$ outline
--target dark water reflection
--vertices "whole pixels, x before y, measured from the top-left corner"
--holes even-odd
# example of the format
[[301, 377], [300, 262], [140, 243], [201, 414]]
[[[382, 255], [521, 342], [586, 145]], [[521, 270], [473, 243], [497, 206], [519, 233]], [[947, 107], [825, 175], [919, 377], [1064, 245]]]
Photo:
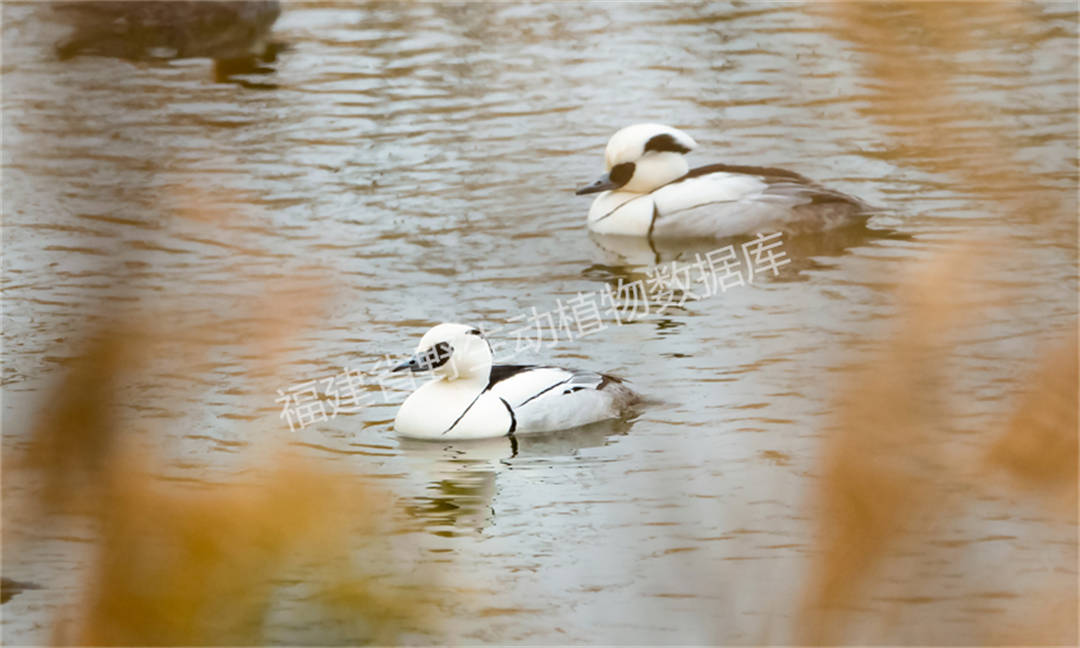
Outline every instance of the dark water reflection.
[[[275, 437], [394, 491], [418, 551], [409, 558], [492, 593], [507, 614], [480, 615], [463, 601], [448, 641], [755, 643], [784, 641], [812, 541], [806, 509], [830, 387], [852, 352], [873, 344], [893, 314], [892, 291], [902, 277], [946, 244], [985, 235], [1009, 251], [989, 281], [1010, 287], [1010, 310], [987, 315], [985, 332], [961, 345], [955, 362], [972, 376], [955, 396], [970, 406], [969, 429], [987, 429], [1029, 365], [1034, 344], [1075, 321], [1076, 9], [1068, 4], [1034, 4], [1017, 29], [956, 55], [971, 66], [962, 77], [964, 91], [988, 107], [956, 127], [1005, 133], [1043, 189], [1061, 198], [1054, 209], [1002, 218], [976, 189], [923, 162], [864, 111], [873, 85], [857, 73], [861, 53], [829, 31], [821, 13], [789, 4], [311, 4], [286, 6], [272, 33], [289, 47], [255, 75], [237, 74], [220, 84], [206, 58], [136, 61], [84, 54], [60, 61], [54, 51], [70, 29], [42, 4], [3, 5], [3, 320], [4, 452], [20, 448], [24, 420], [73, 353], [69, 345], [105, 305], [149, 313], [167, 305], [179, 326], [216, 346], [194, 375], [162, 373], [132, 388], [128, 417], [164, 431], [154, 442], [176, 456], [170, 477], [209, 482], [231, 471], [243, 450]], [[560, 362], [617, 372], [654, 400], [634, 422], [533, 439], [447, 446], [409, 443], [394, 438], [389, 424], [407, 388], [399, 384], [364, 410], [291, 432], [280, 418], [274, 391], [407, 352], [434, 321], [469, 321], [497, 328], [513, 316], [641, 275], [650, 263], [691, 258], [698, 248], [660, 249], [586, 235], [587, 201], [572, 190], [596, 174], [607, 137], [619, 126], [647, 119], [686, 128], [701, 144], [691, 160], [784, 166], [883, 207], [868, 229], [785, 241], [792, 263], [782, 273], [719, 295], [515, 360]], [[1045, 573], [1046, 552], [1075, 579], [1075, 529], [1015, 514], [998, 499], [951, 521], [958, 537], [1009, 537], [968, 558], [979, 583], [959, 579], [941, 604], [902, 603], [900, 614], [943, 629], [928, 642], [969, 636], [994, 610], [964, 602], [973, 589], [1023, 597]], [[44, 585], [4, 604], [4, 643], [43, 643], [55, 612], [73, 597], [86, 564], [81, 545], [53, 539], [4, 560], [4, 574]], [[275, 310], [300, 309], [319, 290], [327, 291], [311, 328], [300, 332], [271, 368], [242, 330], [203, 329], [227, 316], [274, 319]], [[187, 393], [181, 407], [163, 407], [155, 397]], [[296, 298], [272, 301], [277, 287], [293, 288]], [[886, 606], [868, 603], [868, 619]]]
[[413, 498], [405, 507], [409, 515], [434, 534], [449, 537], [462, 533], [475, 533], [484, 530], [497, 515], [493, 505], [496, 488], [496, 474], [504, 470], [525, 469], [545, 464], [556, 465], [580, 457], [583, 450], [599, 448], [628, 433], [633, 425], [630, 421], [607, 421], [575, 429], [550, 433], [448, 444], [401, 440], [399, 448], [410, 456], [416, 468], [428, 477], [428, 485], [424, 494]]
[[[50, 5], [57, 20], [70, 26], [70, 32], [55, 45], [56, 54], [62, 61], [78, 56], [104, 56], [136, 61], [160, 61], [194, 58], [214, 59], [214, 79], [220, 82], [227, 81], [235, 74], [265, 74], [273, 69], [259, 65], [275, 61], [280, 44], [271, 41], [271, 29], [280, 14], [280, 2], [268, 0], [229, 0], [217, 2], [194, 2], [182, 0], [173, 2], [93, 0], [77, 2], [55, 2]], [[242, 79], [241, 85], [251, 88], [256, 85]]]

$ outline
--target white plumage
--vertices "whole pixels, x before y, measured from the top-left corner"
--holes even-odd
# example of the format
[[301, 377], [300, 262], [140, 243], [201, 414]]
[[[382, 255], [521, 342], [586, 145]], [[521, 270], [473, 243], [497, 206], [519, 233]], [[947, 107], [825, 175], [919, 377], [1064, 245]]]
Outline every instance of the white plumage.
[[783, 169], [717, 164], [690, 169], [684, 155], [697, 147], [696, 142], [682, 131], [658, 124], [636, 124], [616, 132], [609, 141], [605, 153], [606, 174], [594, 183], [579, 190], [578, 194], [602, 192], [593, 202], [588, 215], [588, 228], [599, 234], [669, 238], [719, 238], [762, 232], [785, 231], [791, 233], [826, 230], [865, 222], [869, 215], [867, 205], [855, 198], [820, 186], [800, 175]]
[[432, 371], [435, 377], [408, 397], [399, 410], [394, 422], [395, 430], [403, 436], [422, 439], [475, 439], [565, 429], [623, 415], [640, 398], [616, 377], [593, 372], [534, 365], [493, 365], [490, 346], [477, 329], [465, 325], [444, 323], [432, 328], [422, 339], [414, 356], [394, 370]]

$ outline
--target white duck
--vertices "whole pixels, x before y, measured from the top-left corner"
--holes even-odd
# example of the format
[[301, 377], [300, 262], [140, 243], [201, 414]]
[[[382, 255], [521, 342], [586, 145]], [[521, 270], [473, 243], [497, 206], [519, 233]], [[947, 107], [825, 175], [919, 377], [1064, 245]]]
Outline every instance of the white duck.
[[397, 413], [394, 424], [397, 433], [408, 438], [445, 440], [487, 438], [532, 432], [546, 432], [574, 427], [621, 416], [639, 399], [638, 395], [623, 384], [621, 379], [606, 374], [536, 365], [494, 365], [491, 347], [478, 329], [461, 324], [443, 323], [434, 327], [423, 336], [413, 357], [393, 370], [432, 371], [436, 377], [419, 388], [406, 399]]
[[599, 234], [660, 238], [719, 238], [764, 232], [785, 231], [791, 233], [825, 230], [866, 222], [869, 207], [858, 199], [820, 186], [800, 175], [783, 169], [716, 164], [690, 169], [684, 155], [698, 146], [688, 134], [674, 128], [658, 124], [637, 124], [620, 129], [610, 138], [605, 151], [606, 174], [595, 182], [577, 191], [578, 195], [602, 192], [593, 202], [588, 215], [588, 228]]

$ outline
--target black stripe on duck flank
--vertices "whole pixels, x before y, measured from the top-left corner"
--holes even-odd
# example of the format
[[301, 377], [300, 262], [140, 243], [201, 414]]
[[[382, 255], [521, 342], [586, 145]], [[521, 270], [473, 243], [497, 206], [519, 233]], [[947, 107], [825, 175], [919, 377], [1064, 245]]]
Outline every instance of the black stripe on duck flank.
[[539, 392], [531, 396], [520, 404], [519, 407], [522, 406], [531, 401], [559, 386], [567, 383], [572, 380], [573, 376], [551, 385]]
[[654, 200], [653, 205], [653, 211], [649, 227], [647, 234], [647, 237], [651, 245], [652, 236], [655, 226], [656, 222], [660, 215], [659, 209]]
[[516, 429], [516, 417], [512, 408], [506, 400], [500, 397], [500, 400], [504, 405], [511, 418], [511, 422], [510, 427], [507, 433], [508, 435], [512, 435]]

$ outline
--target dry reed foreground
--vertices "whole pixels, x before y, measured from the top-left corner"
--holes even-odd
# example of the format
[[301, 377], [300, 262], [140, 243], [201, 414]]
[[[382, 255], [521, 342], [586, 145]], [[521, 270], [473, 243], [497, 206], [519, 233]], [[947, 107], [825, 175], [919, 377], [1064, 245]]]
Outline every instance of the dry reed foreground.
[[[262, 394], [280, 385], [274, 361], [319, 311], [312, 304], [279, 313], [278, 304], [295, 304], [311, 291], [267, 288], [267, 312], [242, 314], [183, 331], [167, 326], [177, 313], [102, 318], [86, 329], [64, 377], [44, 399], [50, 404], [33, 420], [25, 453], [4, 456], [4, 491], [4, 551], [21, 551], [43, 533], [64, 534], [75, 517], [91, 520], [90, 566], [74, 606], [57, 619], [53, 639], [58, 644], [121, 645], [256, 645], [268, 642], [275, 620], [298, 613], [280, 608], [283, 591], [303, 603], [308, 643], [399, 643], [440, 637], [438, 623], [450, 602], [435, 599], [432, 574], [413, 575], [380, 540], [395, 534], [392, 496], [315, 459], [295, 456], [260, 429], [231, 476], [198, 485], [160, 479], [162, 430], [132, 429], [115, 412], [141, 371], [195, 376], [224, 329], [256, 348], [265, 365], [251, 370]], [[882, 331], [876, 348], [838, 385], [810, 508], [819, 532], [800, 613], [790, 634], [808, 644], [858, 643], [1071, 644], [1077, 643], [1076, 537], [1077, 475], [1077, 331], [1048, 331], [1021, 392], [1004, 401], [984, 444], [956, 443], [958, 385], [966, 379], [951, 365], [962, 338], [977, 329], [986, 308], [1008, 308], [1008, 296], [975, 279], [1003, 251], [989, 241], [948, 252], [909, 275], [897, 297], [901, 314]], [[988, 110], [951, 91], [955, 70], [940, 61], [986, 35], [969, 31], [967, 18], [975, 13], [1005, 30], [1025, 17], [1024, 5], [966, 4], [886, 5], [854, 3], [818, 6], [838, 34], [865, 54], [862, 75], [875, 82], [866, 113], [891, 134], [906, 160], [963, 185], [1003, 218], [1047, 229], [1076, 256], [1075, 198], [1040, 189], [1004, 133], [955, 128], [968, 112]], [[985, 566], [971, 545], [951, 545], [942, 523], [968, 514], [988, 497], [1007, 502], [1020, 514], [1046, 515], [1072, 531], [1071, 543], [1052, 549], [1053, 568], [1030, 600], [991, 595], [977, 600], [944, 600], [940, 573], [922, 572], [900, 582], [896, 574], [943, 564], [977, 580]], [[910, 604], [982, 607], [996, 621], [956, 634], [910, 615]], [[217, 210], [211, 199], [191, 206], [187, 217], [212, 223]], [[152, 403], [163, 410], [180, 406], [175, 393]]]
[[[1001, 279], [1001, 266], [1024, 254], [1041, 255], [985, 240], [959, 245], [919, 269], [910, 269], [898, 297], [899, 315], [878, 340], [877, 349], [859, 358], [860, 368], [838, 385], [831, 424], [825, 433], [821, 480], [811, 508], [818, 524], [818, 558], [813, 563], [795, 636], [804, 643], [1077, 645], [1077, 570], [1078, 356], [1076, 319], [1068, 330], [1045, 329], [1022, 388], [1000, 403], [988, 429], [966, 430], [963, 420], [965, 385], [1009, 378], [1001, 375], [965, 375], [958, 367], [963, 346], [992, 335], [988, 310], [1017, 314], [1016, 287]], [[904, 160], [951, 180], [975, 196], [990, 214], [1025, 227], [1038, 228], [1077, 261], [1076, 174], [1070, 194], [1046, 185], [1020, 156], [1020, 146], [1005, 119], [1000, 129], [972, 129], [967, 116], [992, 112], [994, 107], [955, 92], [966, 69], [960, 56], [1032, 19], [1031, 7], [1012, 3], [846, 3], [816, 7], [837, 35], [861, 53], [862, 74], [873, 89], [864, 112], [888, 133]], [[995, 583], [993, 565], [974, 543], [950, 539], [949, 528], [985, 507], [987, 502], [1005, 502], [1015, 518], [1048, 520], [1061, 532], [1057, 540], [1025, 539], [1040, 544], [1048, 563], [1024, 598], [985, 585]], [[927, 621], [925, 610], [948, 606], [960, 613], [985, 611], [991, 620], [977, 626]], [[1075, 277], [1071, 277], [1073, 303], [1064, 305], [1076, 318]]]
[[[283, 635], [295, 641], [318, 644], [399, 643], [416, 636], [439, 637], [432, 575], [415, 571], [393, 548], [398, 530], [392, 496], [353, 473], [347, 475], [325, 460], [299, 455], [283, 432], [237, 420], [235, 435], [249, 441], [226, 470], [208, 468], [199, 480], [168, 478], [171, 447], [184, 431], [168, 429], [167, 417], [131, 417], [132, 401], [145, 411], [181, 412], [198, 398], [216, 353], [242, 345], [256, 361], [244, 369], [253, 393], [270, 393], [284, 381], [278, 368], [299, 333], [319, 317], [326, 298], [325, 283], [313, 272], [257, 291], [262, 297], [249, 308], [209, 318], [194, 316], [165, 301], [152, 313], [101, 305], [99, 315], [88, 319], [81, 339], [73, 342], [63, 375], [44, 395], [19, 451], [4, 453], [4, 553], [33, 552], [38, 538], [90, 538], [84, 557], [88, 565], [75, 602], [58, 613], [51, 637], [59, 645], [261, 645]], [[172, 217], [205, 226], [209, 236], [217, 219], [229, 217], [214, 198], [190, 188]], [[132, 389], [148, 385], [160, 386], [153, 398]], [[258, 282], [237, 270], [237, 280]]]

